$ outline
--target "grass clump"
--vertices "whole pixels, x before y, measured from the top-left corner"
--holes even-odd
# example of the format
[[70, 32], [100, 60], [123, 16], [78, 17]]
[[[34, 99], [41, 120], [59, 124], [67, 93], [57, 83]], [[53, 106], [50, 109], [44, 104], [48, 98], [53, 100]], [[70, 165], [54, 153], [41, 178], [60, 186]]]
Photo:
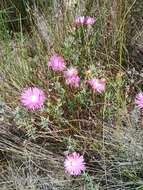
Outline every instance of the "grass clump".
[[[47, 189], [83, 189], [98, 190], [102, 189], [137, 190], [142, 189], [143, 181], [142, 170], [142, 151], [143, 143], [141, 138], [142, 134], [142, 110], [134, 105], [135, 94], [142, 91], [141, 79], [139, 80], [137, 89], [130, 81], [128, 69], [126, 66], [127, 59], [126, 58], [126, 43], [127, 27], [129, 16], [136, 2], [125, 1], [93, 1], [87, 0], [84, 2], [74, 1], [73, 3], [64, 1], [60, 2], [54, 0], [43, 7], [44, 3], [38, 6], [34, 6], [29, 3], [25, 3], [24, 11], [25, 9], [30, 29], [26, 31], [23, 25], [21, 15], [18, 18], [20, 29], [18, 32], [14, 31], [10, 31], [7, 20], [8, 14], [7, 9], [0, 10], [0, 25], [2, 29], [0, 32], [1, 46], [0, 55], [0, 83], [1, 101], [0, 140], [0, 148], [2, 155], [3, 162], [1, 167], [4, 177], [1, 174], [0, 183], [1, 188], [10, 189], [30, 189], [34, 190]], [[84, 158], [86, 169], [80, 176], [72, 177], [64, 172], [64, 159], [73, 152], [79, 152]], [[33, 89], [34, 87], [41, 89], [46, 98], [43, 102], [43, 106], [39, 107], [41, 109], [30, 109], [29, 105], [34, 105], [37, 94], [32, 94], [31, 102], [29, 102], [30, 95], [24, 96], [25, 104], [22, 104], [22, 95], [25, 89]], [[58, 70], [54, 60], [58, 60], [66, 65], [64, 69]], [[65, 71], [72, 68], [77, 69], [65, 76]], [[52, 66], [48, 66], [53, 55], [60, 56], [54, 58]], [[142, 97], [139, 103], [141, 108], [142, 104]]]

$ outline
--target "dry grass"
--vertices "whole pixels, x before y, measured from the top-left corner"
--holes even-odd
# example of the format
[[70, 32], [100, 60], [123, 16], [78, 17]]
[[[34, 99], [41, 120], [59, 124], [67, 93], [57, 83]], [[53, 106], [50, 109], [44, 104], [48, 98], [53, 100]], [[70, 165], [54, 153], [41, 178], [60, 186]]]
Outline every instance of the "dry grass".
[[[129, 26], [128, 21], [130, 20], [129, 16], [136, 5], [136, 0], [132, 1], [105, 1], [99, 0], [93, 1], [89, 0], [83, 1], [73, 4], [69, 1], [61, 4], [54, 0], [52, 3], [53, 9], [43, 7], [40, 9], [34, 8], [27, 4], [29, 21], [31, 28], [30, 32], [24, 32], [21, 16], [18, 21], [21, 30], [17, 33], [11, 34], [7, 33], [6, 12], [0, 12], [0, 25], [3, 30], [0, 33], [1, 42], [0, 55], [0, 83], [1, 101], [6, 103], [1, 105], [0, 146], [0, 150], [2, 153], [2, 159], [0, 181], [0, 188], [10, 190], [50, 190], [66, 190], [71, 189], [76, 190], [98, 190], [102, 189], [115, 190], [141, 190], [143, 184], [142, 181], [142, 157], [143, 144], [142, 139], [142, 116], [139, 110], [135, 109], [132, 101], [135, 91], [141, 87], [141, 74], [138, 75], [134, 84], [129, 79], [135, 75], [127, 74], [126, 65], [132, 59], [125, 59], [130, 56], [127, 49], [126, 38]], [[107, 82], [107, 88], [105, 94], [100, 96], [96, 96], [82, 83], [80, 90], [72, 90], [66, 86], [61, 75], [51, 72], [47, 66], [47, 62], [50, 56], [53, 52], [57, 52], [63, 55], [69, 66], [73, 65], [77, 66], [82, 78], [89, 79], [85, 74], [85, 70], [91, 69], [93, 75], [106, 78]], [[41, 87], [47, 95], [48, 99], [45, 105], [45, 108], [39, 111], [30, 112], [20, 106], [19, 101], [20, 94], [23, 88], [30, 85]], [[75, 178], [70, 177], [65, 174], [63, 166], [64, 154], [68, 151], [78, 151], [82, 153], [86, 159], [88, 175]], [[86, 30], [76, 31], [72, 25], [74, 17], [79, 14], [83, 15], [85, 14], [97, 17], [96, 25]]]

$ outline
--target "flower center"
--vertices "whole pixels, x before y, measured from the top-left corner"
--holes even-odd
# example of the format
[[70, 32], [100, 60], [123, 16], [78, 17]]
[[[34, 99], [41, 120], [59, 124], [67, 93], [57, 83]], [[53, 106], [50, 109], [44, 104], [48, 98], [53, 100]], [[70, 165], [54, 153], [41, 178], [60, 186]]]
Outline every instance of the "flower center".
[[55, 67], [58, 67], [60, 65], [59, 61], [55, 61]]
[[32, 97], [31, 95], [31, 100], [32, 102], [36, 102], [38, 99], [38, 97], [34, 95]]
[[71, 161], [70, 164], [71, 166], [75, 166], [76, 164], [76, 162], [75, 161]]

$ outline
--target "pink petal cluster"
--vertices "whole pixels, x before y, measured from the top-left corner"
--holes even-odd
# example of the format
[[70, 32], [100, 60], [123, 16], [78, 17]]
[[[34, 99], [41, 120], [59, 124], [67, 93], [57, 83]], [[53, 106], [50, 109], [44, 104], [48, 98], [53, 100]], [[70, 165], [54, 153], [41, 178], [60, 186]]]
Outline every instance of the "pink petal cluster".
[[82, 156], [78, 153], [74, 152], [66, 156], [64, 163], [65, 171], [71, 175], [76, 175], [74, 176], [79, 175], [80, 175], [82, 171], [86, 170], [85, 169], [85, 165], [83, 156]]
[[86, 18], [86, 23], [85, 21], [86, 25], [91, 25], [95, 24], [96, 21], [95, 18], [88, 16]]
[[55, 54], [51, 57], [50, 58], [48, 64], [49, 67], [54, 71], [63, 71], [65, 68], [65, 63], [66, 65], [64, 58], [61, 56], [57, 54]]
[[96, 22], [95, 18], [88, 16], [78, 16], [75, 18], [75, 22], [76, 26], [87, 25], [92, 25]]
[[137, 103], [138, 108], [143, 109], [143, 92], [141, 92], [137, 94], [135, 100], [136, 105]]
[[78, 72], [76, 68], [74, 67], [72, 67], [68, 69], [64, 72], [65, 81], [66, 79], [66, 84], [70, 85], [72, 87], [79, 87], [80, 81], [80, 77], [78, 76]]
[[96, 92], [101, 93], [105, 91], [106, 81], [105, 79], [101, 79], [93, 78], [89, 80], [86, 82], [90, 85], [94, 92]]
[[30, 87], [28, 88], [23, 90], [22, 94], [21, 95], [21, 101], [22, 105], [31, 110], [33, 110], [38, 109], [43, 107], [45, 99], [46, 99], [46, 97], [43, 91], [40, 89], [36, 87]]
[[75, 19], [75, 24], [78, 25], [84, 25], [85, 23], [85, 19], [86, 21], [85, 16], [77, 16]]

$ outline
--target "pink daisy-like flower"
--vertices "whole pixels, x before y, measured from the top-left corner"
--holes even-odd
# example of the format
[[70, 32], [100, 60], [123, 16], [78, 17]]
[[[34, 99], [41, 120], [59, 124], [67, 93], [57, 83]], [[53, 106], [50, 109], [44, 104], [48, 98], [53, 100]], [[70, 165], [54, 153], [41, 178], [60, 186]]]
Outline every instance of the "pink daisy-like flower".
[[95, 24], [96, 21], [95, 18], [88, 16], [86, 18], [85, 24], [87, 25], [91, 25]]
[[75, 19], [75, 24], [78, 26], [86, 24], [85, 23], [86, 17], [84, 16], [77, 16]]
[[74, 152], [66, 156], [64, 163], [65, 171], [71, 175], [76, 175], [74, 176], [79, 175], [80, 175], [83, 170], [84, 172], [85, 168], [85, 164], [83, 156], [82, 156], [78, 153]]
[[57, 71], [63, 71], [65, 68], [65, 63], [66, 65], [64, 58], [61, 56], [57, 54], [54, 54], [49, 60], [48, 65], [51, 69], [52, 67], [52, 70]]
[[103, 79], [92, 78], [92, 79], [87, 81], [87, 82], [91, 87], [93, 90], [94, 91], [100, 93], [104, 92], [105, 90], [106, 81], [107, 80]]
[[67, 84], [74, 87], [79, 87], [80, 81], [80, 77], [78, 76], [78, 72], [76, 68], [74, 67], [70, 67], [72, 68], [68, 69], [64, 72], [64, 76], [66, 81], [66, 85]]
[[22, 94], [21, 95], [21, 101], [22, 105], [31, 110], [33, 110], [38, 109], [43, 107], [45, 99], [46, 99], [46, 97], [43, 91], [40, 89], [36, 87], [30, 87], [28, 88], [23, 90]]
[[88, 16], [78, 16], [75, 18], [75, 22], [76, 26], [87, 25], [92, 25], [96, 22], [95, 18]]
[[72, 77], [66, 78], [66, 84], [70, 85], [72, 88], [72, 86], [75, 87], [79, 87], [80, 83], [80, 79], [79, 76], [74, 76]]
[[137, 103], [138, 108], [143, 109], [143, 92], [141, 92], [137, 94], [135, 100], [136, 105]]
[[70, 67], [72, 68], [67, 69], [64, 73], [65, 78], [69, 78], [75, 76], [79, 75], [78, 74], [78, 70], [74, 67]]

